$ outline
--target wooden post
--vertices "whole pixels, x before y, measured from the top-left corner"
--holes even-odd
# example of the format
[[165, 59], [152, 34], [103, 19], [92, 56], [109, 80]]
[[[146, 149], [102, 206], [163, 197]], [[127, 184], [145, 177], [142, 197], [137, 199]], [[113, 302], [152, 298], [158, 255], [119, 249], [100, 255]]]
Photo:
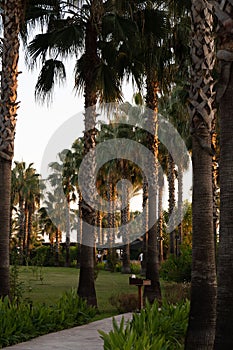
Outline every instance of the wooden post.
[[129, 283], [130, 285], [134, 285], [138, 287], [138, 306], [139, 312], [143, 307], [143, 298], [142, 287], [146, 285], [151, 285], [151, 281], [149, 280], [133, 277], [129, 277]]

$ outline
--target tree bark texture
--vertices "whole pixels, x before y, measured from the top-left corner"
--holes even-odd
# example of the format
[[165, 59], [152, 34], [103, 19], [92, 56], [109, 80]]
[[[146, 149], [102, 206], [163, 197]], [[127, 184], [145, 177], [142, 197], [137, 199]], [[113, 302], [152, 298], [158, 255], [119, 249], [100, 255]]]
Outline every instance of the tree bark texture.
[[217, 31], [218, 47], [217, 56], [219, 60], [219, 79], [217, 87], [217, 96], [219, 104], [220, 128], [220, 163], [219, 167], [220, 175], [220, 230], [219, 235], [218, 270], [217, 309], [216, 334], [214, 350], [229, 350], [233, 348], [232, 326], [233, 320], [233, 296], [232, 292], [233, 288], [233, 219], [233, 147], [233, 98], [233, 37], [232, 33], [233, 23], [233, 5], [231, 1], [218, 1], [219, 6], [216, 5], [215, 11], [218, 18], [218, 33]]
[[215, 98], [215, 94], [213, 91], [213, 82], [212, 72], [215, 62], [214, 45], [214, 41], [212, 33], [213, 25], [213, 6], [209, 1], [203, 0], [193, 1], [191, 14], [192, 20], [192, 32], [191, 53], [192, 57], [191, 78], [189, 105], [189, 110], [191, 121], [192, 145], [193, 179], [192, 219], [193, 223], [192, 264], [191, 293], [191, 302], [189, 320], [185, 343], [185, 350], [204, 350], [213, 349], [215, 333], [216, 309], [215, 311], [216, 299], [216, 284], [215, 251], [213, 223], [213, 203], [212, 180], [212, 161], [211, 140], [212, 122], [214, 118], [215, 110], [213, 106]]

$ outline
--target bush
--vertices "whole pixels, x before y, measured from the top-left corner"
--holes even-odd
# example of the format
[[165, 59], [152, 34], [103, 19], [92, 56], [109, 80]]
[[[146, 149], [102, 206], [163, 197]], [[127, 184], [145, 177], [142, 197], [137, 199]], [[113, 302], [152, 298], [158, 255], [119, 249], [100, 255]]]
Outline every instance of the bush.
[[31, 264], [29, 265], [40, 266], [54, 266], [55, 262], [54, 255], [52, 250], [50, 246], [39, 246], [31, 251], [30, 259], [29, 263]]
[[175, 304], [176, 303], [183, 302], [187, 300], [190, 300], [190, 284], [189, 282], [179, 283], [169, 282], [165, 282], [162, 289], [162, 294], [167, 303]]
[[138, 305], [138, 299], [136, 294], [127, 294], [121, 293], [123, 294], [113, 295], [109, 298], [109, 300], [110, 304], [116, 307], [119, 313], [131, 312], [136, 310]]
[[22, 303], [18, 304], [16, 300], [10, 302], [7, 297], [2, 300], [0, 298], [0, 327], [1, 331], [0, 338], [0, 347], [4, 347], [24, 341], [28, 340], [34, 337], [67, 328], [87, 323], [96, 315], [96, 309], [87, 306], [86, 302], [79, 298], [75, 290], [73, 290], [65, 293], [55, 305], [49, 306], [39, 304], [34, 306], [29, 303]]
[[124, 325], [124, 317], [123, 317], [119, 326], [113, 318], [113, 330], [108, 334], [102, 331], [99, 331], [101, 337], [104, 341], [104, 350], [115, 350], [119, 349], [124, 350], [130, 349], [139, 350], [159, 349], [160, 350], [174, 350], [183, 349], [184, 340], [188, 322], [189, 306], [189, 302], [187, 302], [175, 305], [163, 304], [161, 308], [159, 307], [158, 303], [154, 303], [152, 306], [147, 303], [146, 308], [138, 314], [134, 314], [132, 321], [127, 323], [126, 328]]
[[131, 273], [136, 275], [140, 274], [141, 270], [141, 263], [138, 261], [133, 261], [133, 263], [132, 261], [130, 265], [131, 271]]
[[100, 270], [105, 270], [105, 267], [106, 263], [104, 262], [98, 262], [96, 266], [97, 269]]
[[167, 260], [163, 262], [161, 266], [160, 273], [161, 278], [168, 281], [183, 282], [190, 282], [191, 280], [191, 272], [192, 254], [191, 249], [190, 247], [181, 248], [181, 256], [177, 257], [170, 255]]

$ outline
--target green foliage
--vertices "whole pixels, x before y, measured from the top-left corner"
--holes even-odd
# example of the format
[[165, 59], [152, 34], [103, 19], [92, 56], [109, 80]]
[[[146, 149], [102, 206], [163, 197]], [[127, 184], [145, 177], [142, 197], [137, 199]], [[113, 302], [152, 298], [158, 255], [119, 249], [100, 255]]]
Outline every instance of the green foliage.
[[132, 350], [130, 349], [139, 350], [175, 350], [182, 349], [188, 321], [189, 307], [189, 302], [187, 302], [175, 305], [163, 304], [161, 308], [159, 307], [158, 303], [154, 303], [152, 306], [147, 303], [146, 308], [138, 314], [134, 314], [132, 321], [127, 323], [126, 328], [124, 325], [124, 319], [123, 317], [119, 326], [114, 318], [113, 320], [113, 330], [108, 334], [102, 331], [99, 331], [101, 337], [104, 341], [104, 350], [115, 350], [119, 349], [124, 350]]
[[15, 298], [11, 301], [7, 298], [0, 300], [0, 327], [1, 331], [0, 338], [0, 348], [24, 341], [37, 336], [51, 332], [83, 324], [88, 322], [96, 315], [96, 309], [87, 306], [86, 302], [79, 298], [75, 290], [73, 289], [62, 296], [56, 304], [49, 306], [42, 304], [33, 305], [29, 303], [18, 303]]
[[133, 262], [130, 263], [131, 272], [132, 274], [139, 275], [141, 271], [141, 265], [139, 261], [135, 262], [137, 261]]
[[22, 281], [20, 281], [19, 274], [19, 266], [17, 260], [14, 260], [14, 264], [10, 266], [10, 293], [11, 297], [17, 301], [18, 304], [22, 298], [23, 293], [24, 289], [24, 282]]
[[107, 263], [106, 268], [110, 270], [112, 272], [117, 272], [117, 271], [119, 267], [119, 258], [117, 254], [115, 249], [114, 248], [110, 248], [107, 257]]
[[30, 265], [37, 266], [54, 266], [55, 260], [54, 262], [54, 257], [50, 246], [39, 246], [31, 251], [30, 264]]
[[98, 270], [105, 270], [106, 263], [104, 262], [98, 262], [97, 265]]
[[78, 248], [77, 246], [70, 246], [70, 261], [73, 262], [71, 261], [76, 261], [76, 265], [77, 264]]
[[131, 312], [136, 310], [138, 306], [138, 299], [137, 295], [131, 293], [131, 294], [120, 293], [118, 294], [113, 294], [109, 299], [110, 304], [116, 307], [119, 313]]
[[161, 278], [168, 281], [183, 282], [190, 282], [191, 280], [191, 271], [192, 255], [191, 248], [187, 246], [181, 248], [181, 252], [180, 256], [176, 257], [177, 256], [170, 255], [167, 260], [163, 262], [160, 270], [160, 274]]

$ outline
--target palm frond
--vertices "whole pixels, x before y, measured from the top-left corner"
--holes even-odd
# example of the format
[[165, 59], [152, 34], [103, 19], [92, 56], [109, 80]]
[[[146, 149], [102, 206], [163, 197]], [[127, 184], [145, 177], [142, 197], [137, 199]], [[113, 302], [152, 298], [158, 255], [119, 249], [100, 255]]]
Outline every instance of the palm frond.
[[120, 82], [116, 73], [114, 69], [112, 69], [102, 60], [99, 64], [95, 69], [95, 79], [96, 89], [98, 92], [98, 98], [99, 96], [101, 102], [107, 102], [121, 101], [122, 99], [122, 95], [120, 87]]
[[28, 53], [31, 58], [32, 65], [39, 59], [45, 60], [47, 53], [54, 57], [60, 56], [61, 57], [66, 57], [69, 55], [77, 55], [77, 52], [80, 51], [83, 46], [84, 34], [84, 29], [82, 23], [76, 23], [71, 20], [65, 19], [67, 20], [54, 21], [54, 26], [52, 31], [42, 34], [38, 34], [30, 43], [28, 47]]
[[42, 101], [47, 100], [47, 102], [51, 102], [54, 86], [56, 82], [61, 83], [65, 81], [66, 75], [65, 68], [62, 62], [57, 60], [50, 59], [45, 62], [43, 67], [42, 68], [36, 84], [35, 91], [35, 96], [37, 100]]
[[60, 17], [61, 13], [60, 4], [60, 0], [25, 0], [25, 6], [24, 17], [21, 23], [21, 37], [25, 46], [26, 46], [28, 37], [32, 30], [38, 28], [38, 24], [42, 29], [46, 26], [48, 22], [50, 17], [53, 16]]

